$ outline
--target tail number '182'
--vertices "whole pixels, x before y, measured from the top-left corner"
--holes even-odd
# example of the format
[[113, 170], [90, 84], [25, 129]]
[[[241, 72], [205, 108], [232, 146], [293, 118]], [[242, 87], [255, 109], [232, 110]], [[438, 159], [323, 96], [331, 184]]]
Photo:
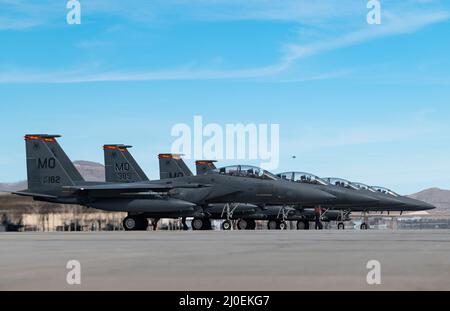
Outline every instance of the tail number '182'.
[[61, 180], [61, 177], [59, 176], [47, 176], [43, 177], [43, 183], [46, 184], [60, 184]]

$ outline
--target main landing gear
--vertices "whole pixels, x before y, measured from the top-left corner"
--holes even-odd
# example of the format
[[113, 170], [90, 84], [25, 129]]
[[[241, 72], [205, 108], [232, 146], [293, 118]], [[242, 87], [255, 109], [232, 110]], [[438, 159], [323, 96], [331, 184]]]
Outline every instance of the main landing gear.
[[256, 223], [254, 220], [244, 219], [240, 219], [237, 224], [237, 228], [240, 230], [255, 230], [256, 228]]
[[269, 220], [267, 224], [268, 231], [269, 230], [286, 230], [287, 228], [287, 224], [286, 219], [287, 221], [290, 211], [290, 210], [288, 206], [282, 206], [279, 210], [276, 219]]
[[268, 230], [286, 230], [287, 228], [287, 224], [285, 221], [275, 220], [269, 220], [267, 226]]
[[297, 222], [297, 229], [300, 230], [308, 230], [310, 229], [310, 225], [309, 221], [305, 220], [301, 220]]
[[222, 212], [221, 217], [226, 219], [222, 224], [221, 226], [222, 230], [227, 231], [232, 230], [233, 226], [233, 222], [232, 222], [234, 211], [241, 205], [238, 203], [225, 203]]
[[146, 231], [148, 227], [149, 223], [149, 222], [145, 217], [139, 216], [127, 216], [123, 221], [123, 226], [126, 232], [127, 231]]
[[208, 218], [194, 218], [192, 221], [191, 225], [193, 230], [195, 231], [206, 230], [210, 230], [212, 229], [211, 222]]

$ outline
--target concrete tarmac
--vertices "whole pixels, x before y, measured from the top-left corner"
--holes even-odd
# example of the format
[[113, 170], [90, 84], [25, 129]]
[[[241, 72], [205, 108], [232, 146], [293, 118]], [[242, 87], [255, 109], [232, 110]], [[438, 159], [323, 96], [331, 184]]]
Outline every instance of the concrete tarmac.
[[[222, 290], [226, 291], [241, 290], [266, 291], [327, 290], [450, 290], [450, 231], [282, 231], [184, 232], [49, 233], [0, 233], [0, 290], [188, 290]], [[78, 260], [81, 265], [81, 285], [69, 286], [66, 281], [66, 276], [69, 271], [66, 267], [69, 260]], [[381, 263], [381, 285], [367, 285], [367, 262], [375, 259]]]

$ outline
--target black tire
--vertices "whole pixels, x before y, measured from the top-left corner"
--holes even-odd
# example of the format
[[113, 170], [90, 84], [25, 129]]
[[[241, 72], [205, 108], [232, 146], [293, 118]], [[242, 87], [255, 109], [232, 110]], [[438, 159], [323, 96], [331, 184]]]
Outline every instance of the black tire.
[[123, 221], [123, 226], [126, 232], [127, 231], [146, 231], [148, 227], [148, 221], [146, 218], [133, 216], [127, 216]]
[[123, 221], [123, 227], [125, 231], [135, 231], [138, 225], [136, 218], [132, 217], [126, 217]]
[[297, 224], [297, 230], [309, 230], [309, 222], [305, 220], [301, 220], [303, 221], [298, 221]]
[[193, 230], [196, 231], [204, 230], [204, 228], [205, 224], [204, 219], [200, 218], [194, 218], [192, 221], [191, 225]]
[[360, 227], [361, 230], [368, 230], [368, 225], [366, 223], [362, 223]]
[[231, 221], [227, 220], [223, 222], [221, 228], [222, 226], [222, 230], [226, 231], [230, 231], [232, 229], [232, 225]]
[[338, 230], [345, 230], [345, 224], [343, 222], [339, 222], [341, 223], [338, 223]]
[[269, 220], [267, 226], [268, 230], [277, 230], [278, 224], [278, 222], [274, 220]]
[[240, 219], [237, 224], [238, 231], [239, 230], [248, 230], [249, 225], [248, 221], [244, 219]]
[[256, 221], [254, 220], [246, 220], [247, 222], [247, 230], [255, 230], [256, 228]]

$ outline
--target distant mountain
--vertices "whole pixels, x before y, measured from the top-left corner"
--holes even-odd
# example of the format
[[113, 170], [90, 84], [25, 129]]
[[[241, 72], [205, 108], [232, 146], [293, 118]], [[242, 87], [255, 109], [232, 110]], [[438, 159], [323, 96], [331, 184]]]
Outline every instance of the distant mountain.
[[74, 164], [75, 166], [79, 171], [85, 180], [90, 181], [104, 182], [105, 180], [105, 172], [104, 165], [103, 165], [99, 163], [87, 161], [75, 161]]
[[450, 190], [444, 190], [437, 188], [430, 188], [409, 196], [409, 197], [423, 201], [432, 204], [438, 208], [429, 212], [432, 214], [450, 214]]
[[[85, 180], [90, 181], [105, 181], [105, 177], [104, 166], [99, 163], [87, 161], [74, 161], [73, 163]], [[27, 181], [21, 181], [14, 183], [0, 183], [0, 191], [9, 192], [23, 190], [27, 188]]]
[[25, 181], [20, 181], [22, 182], [12, 183], [0, 183], [0, 191], [9, 192], [11, 192], [26, 189], [27, 187], [27, 182]]

